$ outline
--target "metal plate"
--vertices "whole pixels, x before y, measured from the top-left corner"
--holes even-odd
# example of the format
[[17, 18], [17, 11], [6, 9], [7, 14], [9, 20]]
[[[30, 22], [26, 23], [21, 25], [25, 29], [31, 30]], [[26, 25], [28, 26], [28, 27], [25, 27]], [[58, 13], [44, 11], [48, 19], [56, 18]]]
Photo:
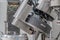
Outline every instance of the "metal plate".
[[[40, 29], [44, 32], [48, 34], [48, 32], [49, 34], [51, 29], [50, 25], [49, 25], [41, 20], [42, 19], [38, 18], [40, 17], [35, 15], [31, 17], [28, 22], [29, 23]], [[40, 31], [40, 30], [39, 29], [39, 31]]]

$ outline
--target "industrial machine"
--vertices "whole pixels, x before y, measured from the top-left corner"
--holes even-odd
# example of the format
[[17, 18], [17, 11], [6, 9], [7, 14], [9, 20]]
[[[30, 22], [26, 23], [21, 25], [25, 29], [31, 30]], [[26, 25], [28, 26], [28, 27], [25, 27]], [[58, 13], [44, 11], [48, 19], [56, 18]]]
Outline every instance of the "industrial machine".
[[[50, 36], [50, 31], [51, 31], [52, 27], [48, 24], [48, 21], [51, 22], [55, 19], [49, 14], [49, 10], [50, 10], [50, 1], [52, 3], [51, 0], [23, 0], [22, 4], [19, 7], [17, 10], [14, 16], [14, 20], [12, 21], [12, 23], [15, 26], [25, 31], [25, 32], [27, 32], [28, 34], [31, 34], [34, 35], [34, 34], [37, 34], [35, 35], [35, 40], [37, 40], [38, 37], [39, 35], [41, 36], [40, 33], [42, 34], [42, 40], [45, 40], [45, 36], [49, 37]], [[16, 40], [14, 35], [12, 36], [11, 35], [4, 35], [2, 36], [2, 40]], [[51, 4], [51, 7], [53, 7], [54, 9], [56, 8], [55, 4]], [[23, 36], [23, 38], [27, 35]], [[21, 38], [20, 40], [22, 40]], [[54, 10], [57, 11], [57, 10]], [[57, 2], [55, 1], [55, 2]], [[57, 4], [57, 3], [56, 3]], [[50, 11], [51, 12], [51, 11]], [[19, 35], [18, 35], [19, 36]], [[13, 36], [14, 36], [14, 37]], [[24, 40], [24, 39], [23, 40]]]
[[[37, 32], [37, 29], [40, 33], [44, 33], [47, 37], [48, 34], [50, 34], [51, 27], [50, 26], [47, 22], [48, 21], [53, 21], [54, 19], [52, 16], [47, 13], [49, 9], [49, 4], [50, 0], [24, 0], [16, 12], [14, 16], [15, 18], [12, 23], [14, 25], [17, 27], [22, 29], [26, 32], [30, 34], [33, 34]], [[45, 10], [45, 8], [46, 8], [46, 9]]]

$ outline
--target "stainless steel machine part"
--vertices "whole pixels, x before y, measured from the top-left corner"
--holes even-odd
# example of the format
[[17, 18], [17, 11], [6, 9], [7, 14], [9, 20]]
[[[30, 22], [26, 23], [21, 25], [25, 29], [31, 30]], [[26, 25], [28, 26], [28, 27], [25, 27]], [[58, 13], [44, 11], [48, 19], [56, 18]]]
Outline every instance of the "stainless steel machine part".
[[14, 15], [15, 18], [12, 23], [13, 25], [17, 26], [17, 27], [22, 29], [26, 32], [30, 34], [34, 34], [36, 31], [37, 30], [46, 34], [47, 35], [48, 35], [51, 29], [51, 28], [47, 23], [43, 22], [37, 17], [34, 16], [30, 18], [32, 19], [28, 21], [30, 22], [27, 22], [25, 21], [29, 14], [27, 13], [30, 13], [32, 9], [32, 6], [31, 6], [27, 4], [28, 0], [24, 0], [22, 4], [20, 6], [16, 13], [16, 15]]

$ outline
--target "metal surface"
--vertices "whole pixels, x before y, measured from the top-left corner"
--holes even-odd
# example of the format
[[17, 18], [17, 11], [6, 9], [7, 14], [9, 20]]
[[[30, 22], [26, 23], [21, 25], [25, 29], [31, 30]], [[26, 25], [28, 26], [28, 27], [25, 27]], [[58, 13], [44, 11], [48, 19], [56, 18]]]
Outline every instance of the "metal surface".
[[29, 14], [27, 13], [30, 13], [31, 9], [32, 11], [32, 6], [31, 6], [27, 4], [28, 0], [24, 0], [23, 3], [22, 3], [14, 16], [15, 18], [12, 23], [13, 25], [17, 26], [17, 27], [22, 29], [26, 32], [30, 34], [34, 34], [36, 30], [37, 30], [46, 34], [47, 36], [50, 32], [51, 28], [47, 23], [43, 22], [39, 19], [39, 17], [34, 16], [29, 19], [32, 19], [28, 21], [30, 22], [27, 22], [25, 21]]
[[[42, 30], [44, 32], [48, 34], [48, 32], [49, 34], [51, 29], [50, 25], [49, 25], [45, 22], [43, 22], [39, 16], [33, 15], [35, 16], [33, 16], [28, 20], [28, 24], [29, 23], [36, 27], [37, 28]], [[40, 30], [38, 31], [42, 32]]]
[[56, 7], [60, 6], [60, 0], [52, 0], [51, 2], [51, 6], [58, 6]]
[[[32, 7], [27, 4], [28, 0], [24, 0], [23, 3], [22, 3], [17, 11], [14, 16], [15, 18], [12, 23], [13, 25], [17, 26], [17, 27], [22, 29], [27, 32], [30, 33], [30, 29], [29, 31], [30, 25], [29, 27], [26, 23], [22, 22], [25, 21], [25, 20], [28, 15], [28, 14], [32, 9]], [[20, 22], [20, 20], [21, 20], [21, 21]]]
[[39, 0], [38, 2], [38, 6], [36, 8], [43, 11], [47, 13], [48, 10], [50, 5], [50, 0]]

